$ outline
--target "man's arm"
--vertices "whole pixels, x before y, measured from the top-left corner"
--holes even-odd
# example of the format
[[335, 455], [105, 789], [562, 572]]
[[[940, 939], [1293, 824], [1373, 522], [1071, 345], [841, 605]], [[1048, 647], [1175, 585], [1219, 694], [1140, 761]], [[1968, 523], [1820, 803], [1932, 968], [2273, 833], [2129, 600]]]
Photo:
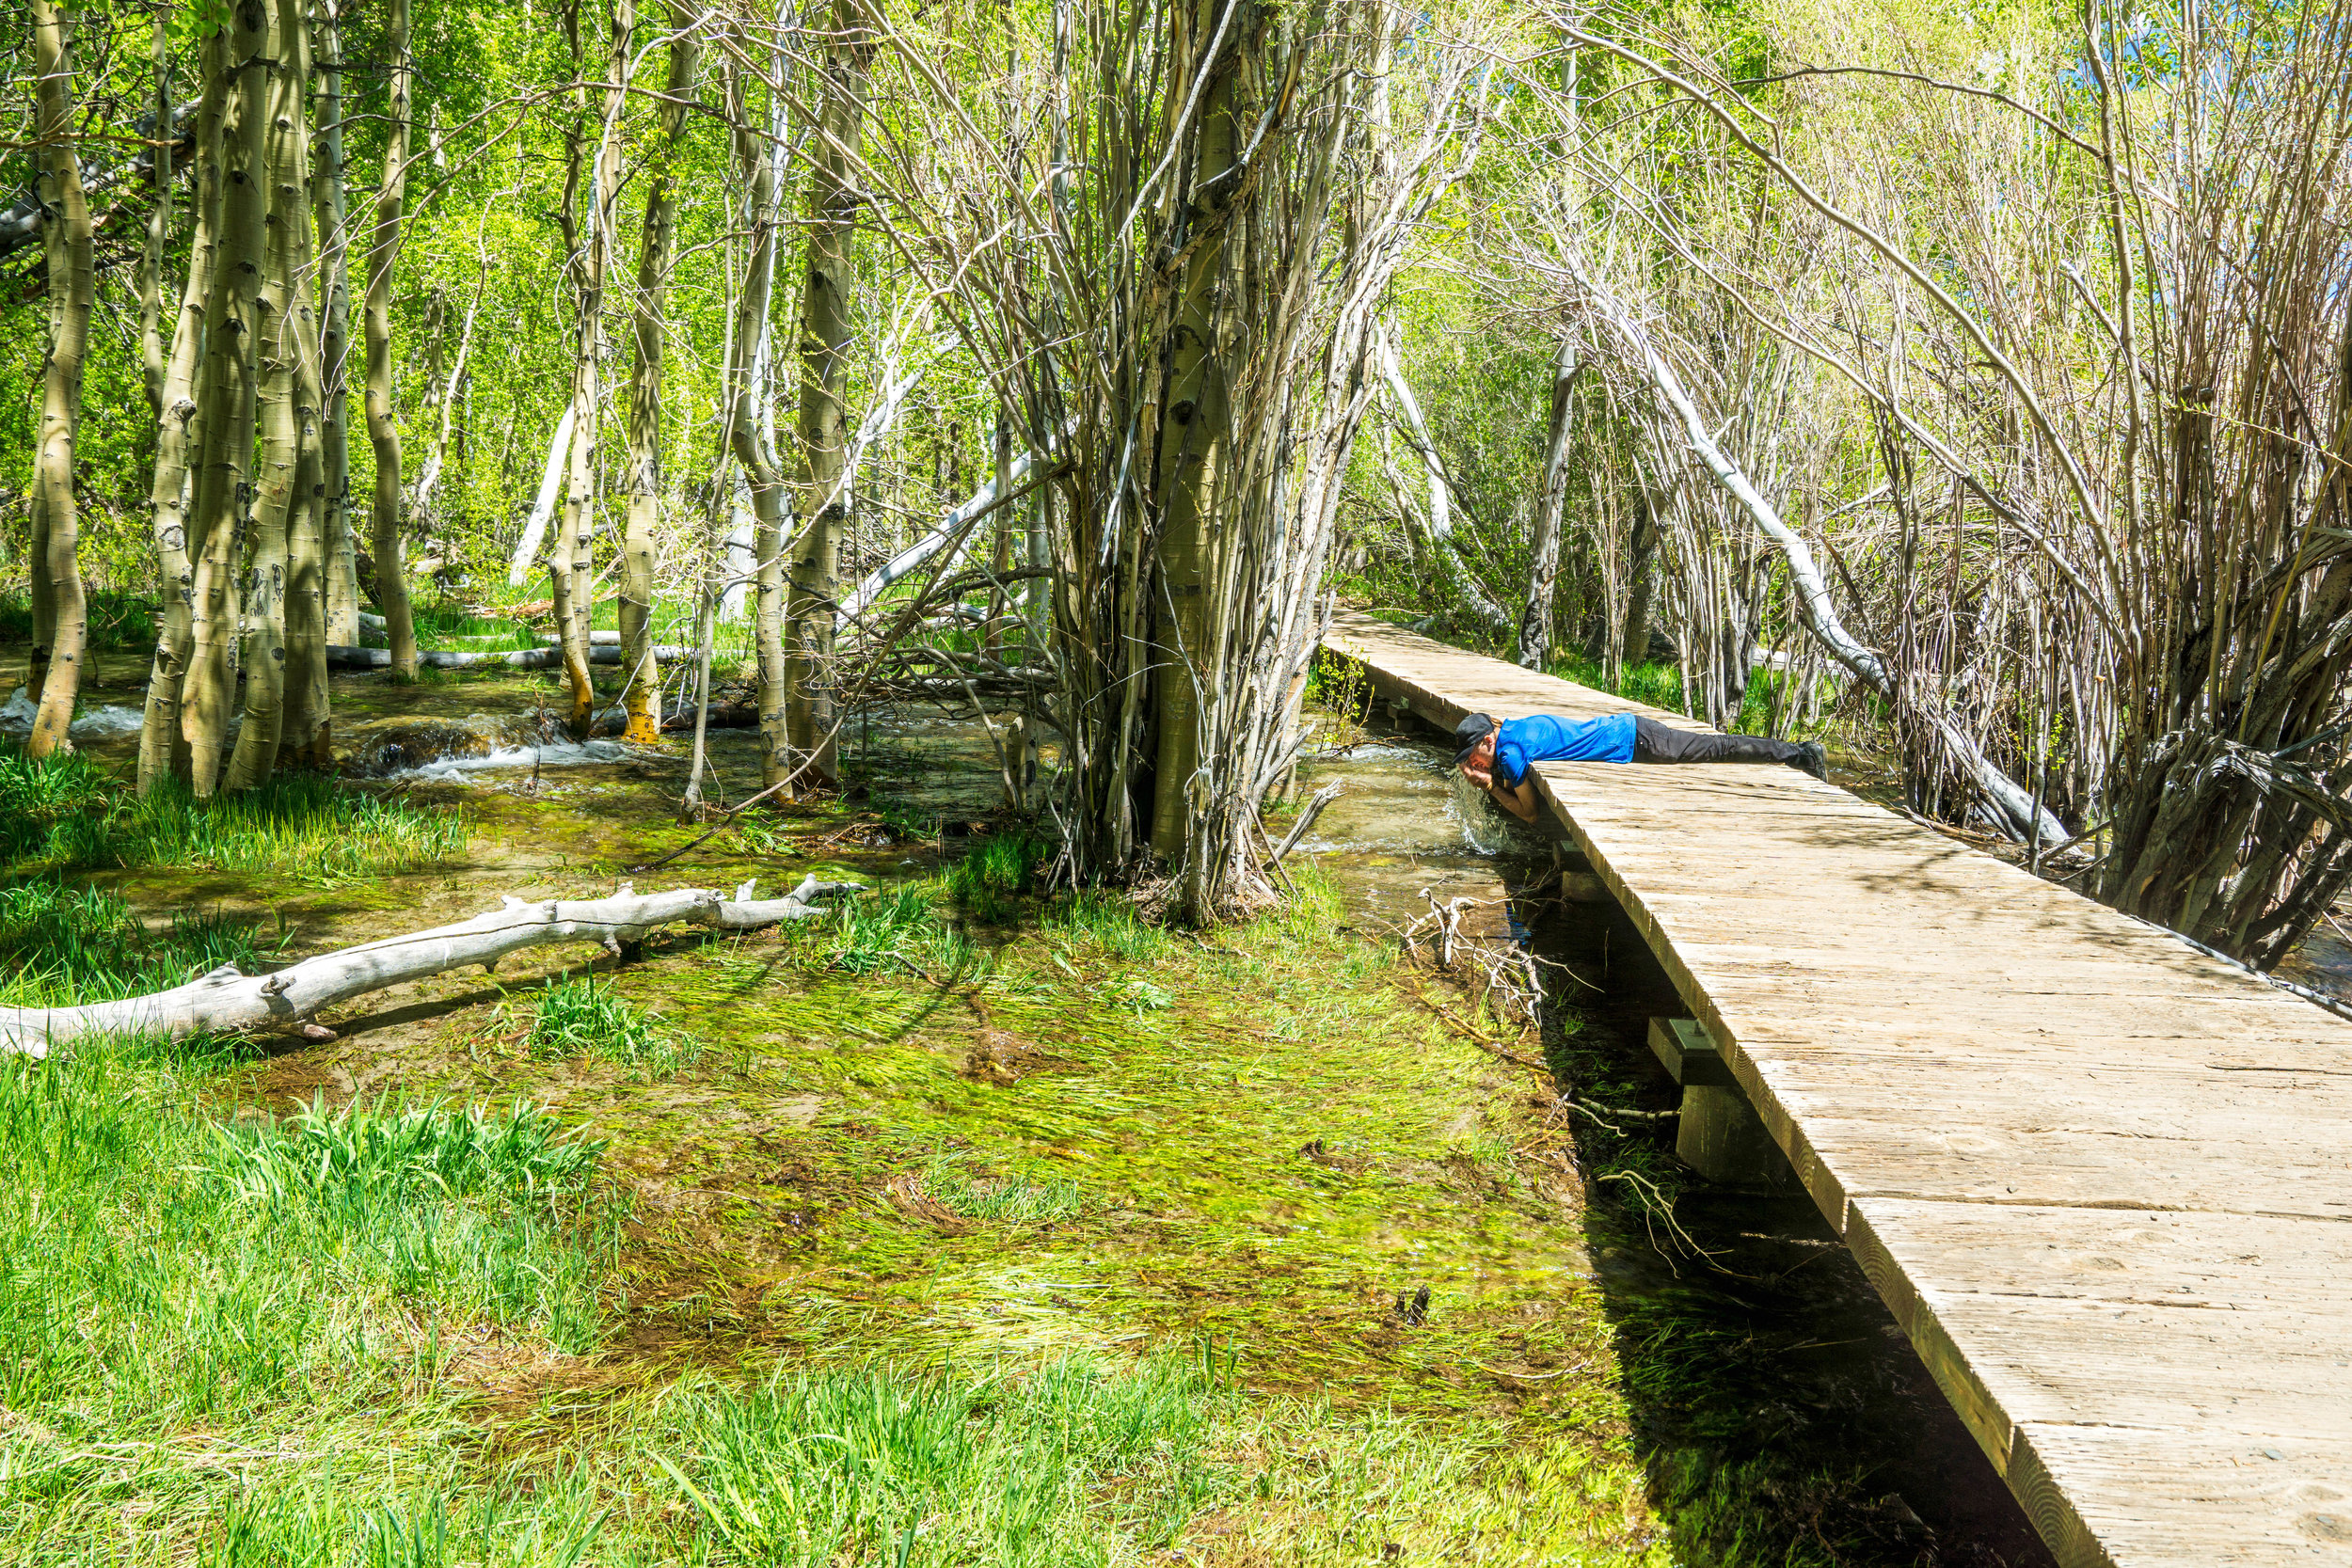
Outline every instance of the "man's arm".
[[1531, 769], [1516, 786], [1504, 785], [1498, 779], [1489, 783], [1488, 792], [1498, 804], [1517, 817], [1532, 824], [1538, 819], [1539, 811]]

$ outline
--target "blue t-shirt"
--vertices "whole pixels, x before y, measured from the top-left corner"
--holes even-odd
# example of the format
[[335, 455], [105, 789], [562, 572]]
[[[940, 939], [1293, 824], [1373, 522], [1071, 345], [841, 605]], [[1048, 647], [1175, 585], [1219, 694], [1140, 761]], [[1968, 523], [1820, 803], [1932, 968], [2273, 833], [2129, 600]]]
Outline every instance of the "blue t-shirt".
[[1635, 744], [1635, 715], [1624, 713], [1580, 721], [1539, 715], [1501, 723], [1496, 731], [1495, 775], [1502, 784], [1515, 787], [1522, 781], [1530, 763], [1550, 761], [1631, 762]]

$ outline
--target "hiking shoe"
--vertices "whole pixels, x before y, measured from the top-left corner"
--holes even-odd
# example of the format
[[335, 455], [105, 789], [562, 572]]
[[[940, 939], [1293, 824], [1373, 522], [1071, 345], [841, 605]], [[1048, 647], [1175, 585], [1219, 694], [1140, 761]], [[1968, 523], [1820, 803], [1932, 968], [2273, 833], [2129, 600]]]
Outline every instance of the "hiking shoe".
[[1820, 742], [1808, 741], [1801, 744], [1798, 755], [1790, 764], [1818, 780], [1827, 782], [1826, 754], [1823, 746]]

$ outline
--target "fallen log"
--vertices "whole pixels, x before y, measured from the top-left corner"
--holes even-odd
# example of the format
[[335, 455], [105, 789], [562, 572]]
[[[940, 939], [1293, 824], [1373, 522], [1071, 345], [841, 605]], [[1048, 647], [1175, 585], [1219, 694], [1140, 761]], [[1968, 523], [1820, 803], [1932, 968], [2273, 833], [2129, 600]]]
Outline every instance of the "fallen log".
[[[562, 668], [561, 648], [550, 645], [537, 648], [507, 651], [425, 650], [417, 654], [420, 665], [438, 669], [503, 667], [531, 670]], [[389, 649], [332, 644], [326, 649], [329, 667], [360, 670], [389, 668], [390, 655]], [[616, 643], [594, 643], [589, 650], [590, 664], [615, 665], [621, 662], [621, 647]], [[681, 645], [662, 644], [654, 648], [657, 658], [676, 662], [690, 657], [693, 651]]]
[[755, 883], [745, 882], [731, 900], [709, 889], [686, 889], [640, 895], [628, 889], [602, 899], [528, 901], [507, 895], [501, 908], [464, 922], [322, 954], [263, 975], [245, 975], [230, 964], [171, 990], [118, 1001], [52, 1008], [0, 1008], [0, 1053], [41, 1057], [80, 1037], [107, 1035], [183, 1037], [201, 1032], [227, 1033], [292, 1026], [351, 998], [474, 964], [489, 971], [500, 958], [527, 947], [596, 942], [616, 955], [659, 927], [685, 923], [738, 931], [831, 914], [814, 899], [861, 888], [861, 884], [819, 881], [813, 874], [782, 899], [754, 900]]

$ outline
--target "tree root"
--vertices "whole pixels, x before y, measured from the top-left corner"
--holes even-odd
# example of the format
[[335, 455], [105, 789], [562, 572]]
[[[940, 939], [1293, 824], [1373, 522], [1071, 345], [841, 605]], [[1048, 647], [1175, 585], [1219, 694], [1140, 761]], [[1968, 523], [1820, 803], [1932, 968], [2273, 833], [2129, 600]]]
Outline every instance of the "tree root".
[[501, 908], [468, 921], [323, 954], [264, 975], [247, 976], [228, 965], [171, 990], [119, 1001], [53, 1008], [0, 1008], [0, 1053], [42, 1057], [76, 1038], [97, 1035], [160, 1035], [177, 1038], [199, 1032], [233, 1032], [298, 1025], [323, 1009], [371, 992], [474, 964], [489, 971], [501, 957], [528, 947], [585, 942], [598, 943], [616, 954], [661, 927], [684, 923], [740, 931], [832, 913], [813, 900], [862, 887], [856, 883], [820, 881], [812, 874], [784, 898], [754, 901], [749, 881], [729, 900], [711, 889], [686, 889], [639, 895], [625, 883], [620, 894], [602, 899], [526, 901], [507, 895]]

